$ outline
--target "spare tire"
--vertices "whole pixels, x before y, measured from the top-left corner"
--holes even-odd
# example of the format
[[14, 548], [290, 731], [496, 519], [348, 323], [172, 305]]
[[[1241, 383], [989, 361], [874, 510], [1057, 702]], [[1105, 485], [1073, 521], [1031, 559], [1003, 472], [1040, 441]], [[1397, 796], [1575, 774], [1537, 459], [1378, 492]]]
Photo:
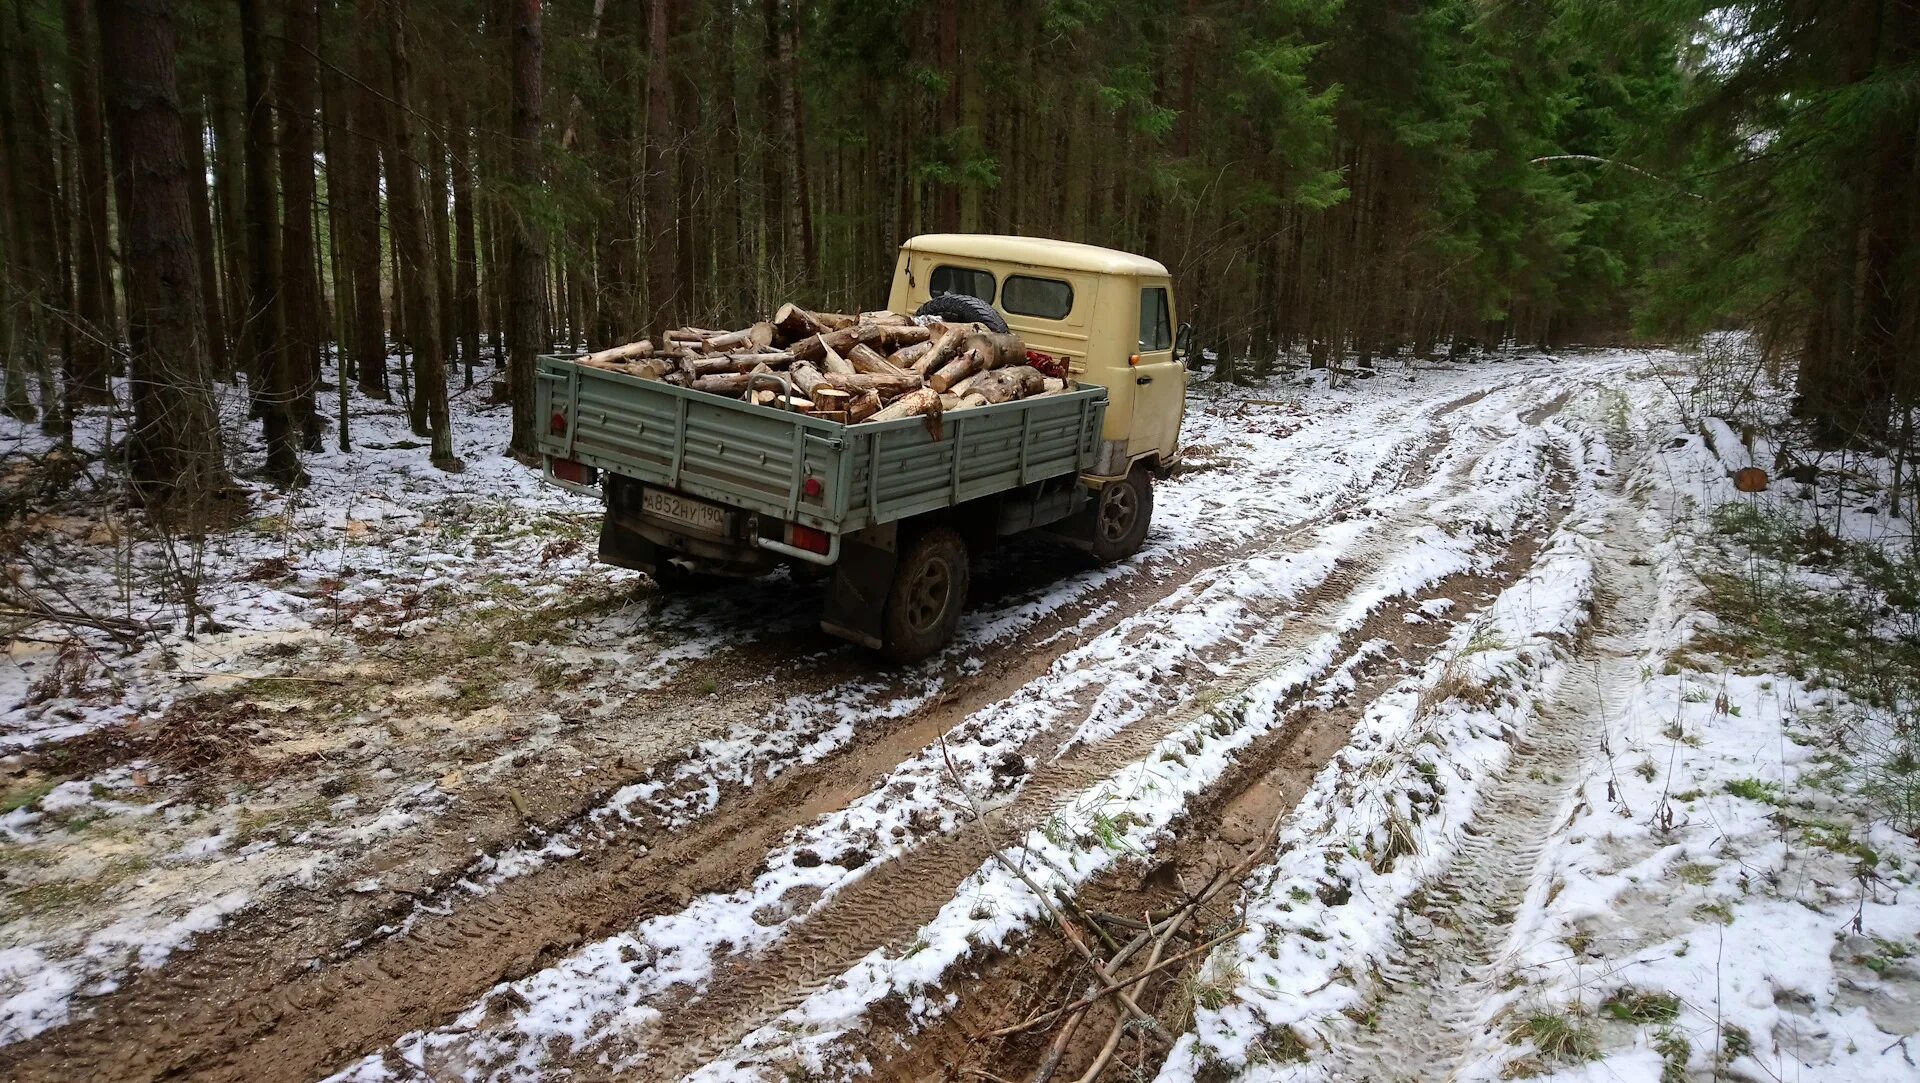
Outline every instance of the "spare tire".
[[1007, 333], [1009, 328], [1002, 316], [987, 302], [967, 294], [950, 293], [933, 297], [919, 307], [915, 314], [916, 321], [924, 324], [930, 320], [938, 320], [953, 323], [979, 323], [998, 333]]

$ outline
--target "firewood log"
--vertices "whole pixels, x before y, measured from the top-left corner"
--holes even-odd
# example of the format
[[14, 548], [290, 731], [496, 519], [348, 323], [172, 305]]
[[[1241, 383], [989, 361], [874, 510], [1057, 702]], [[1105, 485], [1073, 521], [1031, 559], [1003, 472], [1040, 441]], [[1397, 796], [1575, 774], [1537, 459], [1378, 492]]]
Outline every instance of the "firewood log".
[[928, 379], [928, 385], [942, 392], [987, 368], [990, 356], [975, 349], [968, 349], [935, 371]]
[[975, 373], [955, 383], [944, 392], [964, 397], [969, 393], [973, 385], [980, 377], [982, 373]]
[[846, 412], [854, 396], [851, 392], [831, 387], [817, 387], [813, 394], [813, 411], [817, 413], [830, 412]]
[[856, 325], [808, 337], [792, 344], [790, 351], [796, 360], [815, 362], [821, 361], [829, 349], [843, 353], [858, 343], [872, 339], [877, 341], [881, 329], [870, 326]]
[[908, 323], [904, 325], [882, 325], [882, 345], [884, 349], [895, 350], [930, 341], [935, 333], [934, 328]]
[[961, 409], [969, 409], [992, 404], [984, 395], [976, 393], [972, 393], [963, 397]]
[[696, 377], [733, 372], [746, 372], [763, 365], [772, 366], [780, 355], [730, 354], [715, 356], [700, 356], [691, 358], [681, 363], [681, 368]]
[[858, 394], [848, 403], [848, 423], [856, 424], [866, 420], [883, 408], [880, 397], [876, 391], [868, 390]]
[[763, 388], [750, 392], [753, 402], [758, 405], [809, 413], [814, 410], [815, 404], [812, 400], [797, 396], [788, 398], [777, 391]]
[[726, 373], [704, 376], [692, 380], [690, 385], [693, 390], [724, 395], [738, 395], [747, 388], [752, 374], [745, 372]]
[[773, 341], [776, 333], [775, 326], [769, 322], [757, 322], [749, 327], [717, 336], [703, 341], [704, 350], [716, 353], [743, 347], [769, 347]]
[[581, 360], [580, 364], [588, 367], [635, 376], [645, 379], [658, 379], [674, 370], [674, 363], [669, 359], [644, 357], [629, 361], [604, 361], [589, 357]]
[[845, 355], [854, 372], [882, 375], [902, 376], [911, 374], [892, 364], [876, 350], [864, 343], [858, 343]]
[[912, 325], [911, 317], [888, 310], [860, 312], [856, 318], [858, 322], [878, 325], [893, 326], [908, 326]]
[[901, 347], [887, 358], [890, 364], [905, 371], [912, 371], [919, 359], [931, 351], [933, 345], [929, 340]]
[[592, 353], [581, 359], [580, 363], [597, 367], [602, 363], [626, 361], [651, 355], [654, 351], [653, 343], [649, 340], [643, 339], [631, 343]]
[[829, 387], [850, 391], [876, 391], [884, 397], [913, 391], [921, 388], [921, 380], [913, 375], [888, 376], [865, 374], [830, 374], [821, 376], [821, 382]]
[[916, 360], [911, 370], [918, 375], [924, 375], [936, 371], [952, 360], [964, 340], [967, 333], [963, 325], [948, 325], [933, 341], [932, 349]]
[[[824, 372], [830, 375], [850, 375], [858, 371], [855, 366], [830, 345], [825, 345], [821, 366]], [[825, 343], [825, 338], [815, 340]]]
[[825, 328], [816, 321], [812, 314], [791, 303], [780, 305], [772, 321], [777, 331], [777, 341], [783, 341], [790, 344], [822, 332]]
[[1044, 389], [1045, 376], [1030, 366], [1017, 366], [1010, 368], [994, 370], [983, 374], [972, 384], [972, 389], [994, 403], [1006, 402], [1038, 393]]
[[674, 329], [667, 332], [666, 338], [669, 343], [676, 342], [690, 344], [697, 344], [727, 334], [722, 331], [688, 326]]
[[941, 406], [940, 393], [930, 388], [923, 388], [904, 395], [871, 417], [870, 421], [885, 421], [930, 414], [938, 416]]
[[985, 368], [991, 369], [1024, 364], [1026, 352], [1025, 341], [1015, 334], [980, 331], [968, 335], [961, 348], [979, 353], [985, 362]]
[[794, 362], [789, 371], [789, 379], [800, 393], [809, 397], [817, 397], [823, 376], [818, 369], [806, 362]]
[[1046, 377], [1041, 394], [1060, 393], [1068, 389], [1068, 381], [1060, 378]]

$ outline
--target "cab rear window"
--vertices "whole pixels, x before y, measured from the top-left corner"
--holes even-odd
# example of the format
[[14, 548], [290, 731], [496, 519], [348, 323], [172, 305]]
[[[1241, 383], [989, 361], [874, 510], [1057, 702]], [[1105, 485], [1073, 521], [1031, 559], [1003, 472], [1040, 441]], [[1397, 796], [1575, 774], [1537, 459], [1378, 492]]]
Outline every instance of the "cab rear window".
[[1048, 319], [1063, 319], [1071, 312], [1073, 304], [1073, 288], [1067, 281], [1022, 275], [1008, 275], [1002, 287], [1001, 308], [1009, 313]]
[[932, 296], [959, 294], [971, 296], [991, 304], [995, 297], [995, 280], [990, 272], [978, 269], [951, 265], [939, 265], [934, 268], [929, 279], [929, 289]]

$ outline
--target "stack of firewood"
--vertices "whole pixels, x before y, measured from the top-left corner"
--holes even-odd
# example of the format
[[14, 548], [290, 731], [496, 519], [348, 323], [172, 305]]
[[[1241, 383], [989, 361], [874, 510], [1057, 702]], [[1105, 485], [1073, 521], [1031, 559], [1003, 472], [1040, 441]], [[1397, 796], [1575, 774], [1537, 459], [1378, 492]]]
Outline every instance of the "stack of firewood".
[[994, 332], [979, 324], [917, 323], [907, 316], [884, 311], [853, 315], [811, 312], [788, 303], [772, 318], [732, 332], [687, 327], [668, 332], [664, 345], [644, 340], [587, 355], [579, 363], [848, 424], [945, 413], [1024, 398], [1064, 393], [1072, 387], [1061, 365], [1052, 376], [1033, 365], [1054, 360], [1030, 355], [1018, 335]]

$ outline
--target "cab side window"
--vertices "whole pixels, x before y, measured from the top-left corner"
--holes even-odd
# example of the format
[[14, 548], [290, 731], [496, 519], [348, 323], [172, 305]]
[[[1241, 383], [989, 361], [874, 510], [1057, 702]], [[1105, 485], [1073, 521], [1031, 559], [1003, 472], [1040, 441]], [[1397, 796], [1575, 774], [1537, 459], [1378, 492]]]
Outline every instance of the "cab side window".
[[1064, 319], [1071, 313], [1073, 303], [1073, 288], [1067, 281], [1022, 275], [1008, 275], [1003, 286], [1002, 307], [1008, 313], [1055, 320]]
[[939, 265], [934, 268], [929, 279], [930, 295], [935, 297], [947, 294], [961, 294], [971, 296], [991, 304], [995, 297], [995, 279], [990, 272], [978, 269], [948, 265]]
[[1142, 353], [1172, 349], [1173, 338], [1167, 292], [1165, 287], [1142, 288], [1140, 301], [1139, 348]]

